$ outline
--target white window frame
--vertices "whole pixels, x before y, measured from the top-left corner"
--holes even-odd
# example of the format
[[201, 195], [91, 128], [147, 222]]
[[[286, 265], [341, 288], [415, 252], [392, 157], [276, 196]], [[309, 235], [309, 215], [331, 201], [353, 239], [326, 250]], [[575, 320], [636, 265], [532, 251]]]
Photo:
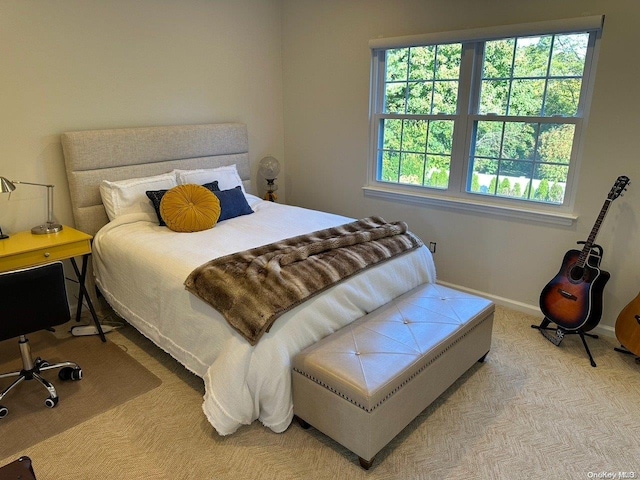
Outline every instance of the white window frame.
[[[573, 212], [576, 190], [576, 183], [595, 76], [595, 70], [604, 16], [594, 16], [541, 22], [401, 37], [382, 38], [368, 42], [372, 51], [370, 105], [370, 142], [367, 183], [363, 188], [365, 196], [400, 202], [421, 205], [431, 205], [493, 215], [500, 215], [552, 224], [570, 225], [579, 218]], [[470, 75], [481, 76], [481, 70], [478, 66], [478, 42], [502, 38], [577, 32], [593, 32], [587, 51], [580, 102], [576, 116], [562, 120], [575, 125], [574, 139], [565, 192], [564, 202], [560, 205], [525, 201], [499, 196], [482, 195], [466, 192], [466, 184], [474, 121], [487, 116], [474, 114], [472, 106], [479, 94], [480, 81]], [[437, 115], [438, 119], [455, 119], [453, 145], [448, 188], [444, 190], [426, 187], [377, 181], [379, 129], [380, 120], [390, 116], [383, 113], [385, 72], [385, 53], [387, 49], [440, 44], [445, 43], [463, 43], [461, 72], [468, 71], [469, 75], [460, 77], [458, 105], [458, 112], [453, 115]], [[530, 121], [532, 117], [521, 117]], [[517, 117], [504, 117], [512, 120]]]

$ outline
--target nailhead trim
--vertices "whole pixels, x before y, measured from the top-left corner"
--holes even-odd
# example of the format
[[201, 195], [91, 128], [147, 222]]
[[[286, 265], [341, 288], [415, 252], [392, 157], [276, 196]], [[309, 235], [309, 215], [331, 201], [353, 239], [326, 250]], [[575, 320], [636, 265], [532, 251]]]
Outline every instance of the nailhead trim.
[[[462, 335], [458, 337], [427, 363], [423, 365], [408, 378], [398, 386], [371, 408], [367, 408], [345, 394], [337, 390], [333, 387], [323, 382], [312, 375], [295, 368], [293, 370], [344, 399], [368, 413], [372, 412], [379, 407], [429, 366], [470, 333], [485, 322], [490, 317], [488, 316], [471, 328]], [[429, 353], [430, 352], [426, 352], [425, 355]]]

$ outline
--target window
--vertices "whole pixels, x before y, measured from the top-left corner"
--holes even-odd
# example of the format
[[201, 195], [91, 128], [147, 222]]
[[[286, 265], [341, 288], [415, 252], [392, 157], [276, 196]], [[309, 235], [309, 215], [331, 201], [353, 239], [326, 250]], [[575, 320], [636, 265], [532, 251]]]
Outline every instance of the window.
[[487, 29], [373, 41], [373, 78], [371, 96], [372, 173], [367, 189], [438, 198], [499, 207], [509, 210], [569, 211], [575, 180], [573, 174], [577, 163], [581, 136], [587, 116], [594, 68], [595, 49], [602, 25], [602, 17], [587, 17], [558, 26], [558, 22], [501, 27], [496, 34]]

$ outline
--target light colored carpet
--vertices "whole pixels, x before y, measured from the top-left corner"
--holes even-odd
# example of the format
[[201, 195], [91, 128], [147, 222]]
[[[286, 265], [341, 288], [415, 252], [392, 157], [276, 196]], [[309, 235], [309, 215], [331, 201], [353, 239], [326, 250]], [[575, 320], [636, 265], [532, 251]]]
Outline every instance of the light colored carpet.
[[[76, 362], [83, 370], [83, 379], [79, 381], [59, 381], [58, 370], [45, 371], [41, 374], [54, 385], [60, 399], [58, 405], [52, 409], [45, 407], [44, 402], [49, 395], [46, 389], [37, 381], [25, 381], [11, 390], [1, 403], [10, 410], [8, 416], [0, 420], [0, 458], [24, 451], [28, 447], [127, 401], [160, 385], [160, 379], [147, 370], [112, 342], [102, 343], [98, 337], [71, 337], [67, 335], [58, 338], [46, 330], [27, 335], [34, 360], [38, 356], [52, 363], [68, 361]], [[22, 367], [17, 339], [11, 339], [0, 342], [0, 373], [19, 371]], [[14, 381], [15, 376], [0, 380], [0, 386], [4, 389]]]
[[[592, 369], [577, 336], [568, 337], [557, 348], [529, 326], [539, 323], [540, 319], [497, 307], [492, 348], [485, 363], [476, 365], [427, 409], [378, 455], [373, 466], [367, 473], [360, 468], [356, 456], [313, 429], [304, 431], [294, 422], [285, 433], [276, 435], [256, 422], [227, 437], [218, 437], [201, 412], [203, 383], [129, 327], [108, 334], [109, 340], [124, 347], [133, 357], [162, 380], [161, 386], [20, 452], [31, 457], [39, 480], [96, 479], [416, 479], [589, 479], [605, 473], [632, 472], [640, 478], [640, 368], [633, 357], [614, 352], [614, 340], [588, 340], [598, 366]], [[0, 461], [0, 465], [13, 460], [13, 456]]]

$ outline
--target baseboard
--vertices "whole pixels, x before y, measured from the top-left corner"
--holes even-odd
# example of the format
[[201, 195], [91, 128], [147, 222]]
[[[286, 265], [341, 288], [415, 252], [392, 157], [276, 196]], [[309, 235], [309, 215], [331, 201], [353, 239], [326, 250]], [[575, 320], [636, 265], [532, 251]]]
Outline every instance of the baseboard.
[[592, 331], [592, 333], [598, 334], [613, 339], [617, 342], [617, 340], [614, 327], [609, 326], [605, 325], [597, 325]]
[[[542, 320], [542, 314], [540, 308], [537, 306], [528, 304], [503, 297], [472, 289], [463, 286], [437, 280], [437, 283], [444, 286], [462, 291], [492, 300], [495, 304], [527, 314], [538, 317]], [[613, 327], [605, 325], [598, 325], [591, 331], [592, 333], [608, 337], [615, 339], [615, 331]]]

